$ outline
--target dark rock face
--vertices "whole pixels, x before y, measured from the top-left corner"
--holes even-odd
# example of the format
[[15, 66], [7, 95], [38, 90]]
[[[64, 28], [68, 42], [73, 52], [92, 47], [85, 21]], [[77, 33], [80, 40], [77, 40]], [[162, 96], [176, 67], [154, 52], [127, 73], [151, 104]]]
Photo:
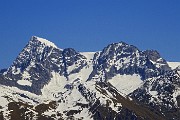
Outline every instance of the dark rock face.
[[[143, 52], [145, 53], [143, 54], [146, 54], [149, 59], [155, 62], [162, 57], [160, 55], [156, 50], [147, 50]], [[166, 63], [164, 62], [166, 61], [162, 60], [163, 63]]]
[[[55, 120], [55, 116], [51, 116], [51, 117], [41, 114], [44, 112], [51, 109], [55, 109], [56, 107], [56, 102], [54, 101], [52, 101], [47, 104], [41, 104], [37, 106], [34, 109], [33, 106], [26, 104], [28, 103], [16, 102], [10, 102], [8, 105], [8, 110], [10, 110], [11, 111], [9, 115], [8, 116], [9, 119], [12, 120], [27, 120], [31, 119], [31, 120], [35, 119], [40, 120]], [[1, 120], [3, 120], [2, 118]]]
[[171, 69], [170, 68], [167, 63], [166, 60], [161, 57], [159, 53], [155, 50], [147, 50], [142, 52], [148, 57], [149, 61], [150, 60], [154, 62], [155, 62], [156, 65], [159, 65], [160, 68], [167, 71]]
[[[63, 61], [66, 71], [65, 70], [65, 75], [67, 78], [69, 74], [77, 73], [87, 64], [86, 59], [86, 57], [80, 54], [73, 49], [71, 48], [66, 48], [68, 49], [64, 49], [62, 54], [63, 56]], [[74, 65], [74, 69], [70, 71], [67, 71], [67, 69], [70, 65], [71, 66]]]
[[94, 61], [94, 70], [90, 76], [90, 80], [91, 79], [97, 74], [99, 74], [100, 75], [102, 80], [106, 80], [113, 77], [117, 74], [122, 74], [120, 75], [127, 74], [125, 75], [139, 74], [143, 80], [147, 79], [148, 78], [155, 77], [159, 75], [164, 73], [165, 71], [170, 70], [167, 68], [169, 68], [165, 60], [163, 58], [162, 66], [160, 63], [159, 67], [158, 67], [150, 61], [152, 60], [156, 60], [161, 58], [158, 52], [151, 52], [149, 51], [143, 52], [137, 49], [135, 46], [129, 45], [123, 42], [119, 42], [121, 43], [117, 43], [111, 44], [104, 48], [102, 52], [100, 54], [98, 53], [95, 54]]
[[158, 110], [164, 114], [169, 119], [178, 119], [179, 117], [180, 111], [178, 107], [177, 108], [179, 100], [178, 96], [175, 96], [180, 86], [180, 77], [177, 71], [175, 70], [171, 71], [169, 71], [157, 78], [154, 78], [154, 80], [147, 80], [142, 87], [134, 91], [130, 96], [134, 99], [141, 103], [149, 106], [154, 109], [154, 108]]

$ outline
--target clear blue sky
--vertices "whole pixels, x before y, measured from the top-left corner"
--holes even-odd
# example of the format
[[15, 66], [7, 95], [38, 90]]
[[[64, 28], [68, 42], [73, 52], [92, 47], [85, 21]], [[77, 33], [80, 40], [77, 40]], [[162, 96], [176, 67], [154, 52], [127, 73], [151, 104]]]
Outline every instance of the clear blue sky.
[[180, 61], [180, 0], [25, 0], [0, 0], [0, 69], [8, 67], [27, 43], [32, 35], [34, 35], [48, 39], [55, 43], [55, 44], [61, 48], [65, 48], [70, 47], [75, 49], [78, 51], [94, 51], [101, 50], [110, 43], [122, 41], [137, 46], [140, 50], [151, 49], [155, 49], [159, 51], [163, 57], [169, 61]]

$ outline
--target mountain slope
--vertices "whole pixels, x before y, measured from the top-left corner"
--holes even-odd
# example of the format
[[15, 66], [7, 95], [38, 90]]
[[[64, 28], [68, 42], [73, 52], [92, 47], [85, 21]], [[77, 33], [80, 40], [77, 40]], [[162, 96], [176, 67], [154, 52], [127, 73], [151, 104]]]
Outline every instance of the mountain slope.
[[180, 104], [180, 71], [176, 70], [172, 70], [174, 71], [169, 71], [164, 74], [165, 75], [160, 76], [157, 78], [152, 78], [148, 80], [139, 88], [132, 93], [131, 96], [135, 100], [136, 100], [141, 103], [149, 106], [154, 109], [154, 108], [159, 110], [160, 111], [168, 118], [175, 119], [179, 119], [180, 117], [180, 108], [179, 110]]
[[93, 119], [97, 120], [102, 119], [108, 120], [121, 119], [148, 119], [152, 120], [157, 119], [178, 119], [180, 99], [179, 95], [180, 87], [179, 71], [178, 68], [173, 70], [169, 66], [165, 59], [163, 59], [157, 51], [153, 50], [140, 51], [138, 48], [132, 45], [122, 42], [110, 44], [101, 51], [97, 52], [77, 52], [72, 48], [60, 49], [53, 43], [45, 39], [33, 36], [10, 67], [0, 72], [0, 97], [2, 101], [0, 104], [0, 117], [4, 117], [6, 119], [52, 119]]

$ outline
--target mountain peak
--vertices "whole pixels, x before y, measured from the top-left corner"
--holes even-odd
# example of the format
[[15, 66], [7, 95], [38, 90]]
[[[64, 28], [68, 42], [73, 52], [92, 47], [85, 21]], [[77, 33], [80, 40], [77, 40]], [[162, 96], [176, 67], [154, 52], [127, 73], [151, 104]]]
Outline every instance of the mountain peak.
[[101, 56], [103, 56], [109, 54], [115, 53], [117, 54], [124, 53], [122, 54], [128, 53], [129, 54], [133, 53], [137, 51], [139, 51], [138, 48], [132, 45], [130, 45], [126, 43], [121, 41], [122, 42], [117, 43], [113, 43], [108, 45], [108, 46], [103, 49]]
[[32, 36], [31, 40], [37, 40], [43, 44], [47, 46], [54, 47], [54, 48], [58, 48], [55, 44], [48, 40], [40, 37], [34, 36]]
[[109, 44], [109, 46], [128, 46], [128, 44], [122, 41], [119, 41], [121, 42]]

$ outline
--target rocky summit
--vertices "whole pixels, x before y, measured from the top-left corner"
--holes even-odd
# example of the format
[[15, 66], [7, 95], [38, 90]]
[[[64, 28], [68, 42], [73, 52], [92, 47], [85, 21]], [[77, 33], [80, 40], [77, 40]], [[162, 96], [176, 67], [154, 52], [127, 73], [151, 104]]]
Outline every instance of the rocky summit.
[[168, 62], [155, 50], [149, 50], [141, 51], [136, 47], [123, 42], [109, 44], [108, 46], [97, 52], [78, 52], [72, 48], [60, 49], [53, 43], [40, 37], [32, 36], [30, 40], [17, 57], [9, 68], [0, 70], [0, 120], [180, 120], [180, 66], [180, 62]]

